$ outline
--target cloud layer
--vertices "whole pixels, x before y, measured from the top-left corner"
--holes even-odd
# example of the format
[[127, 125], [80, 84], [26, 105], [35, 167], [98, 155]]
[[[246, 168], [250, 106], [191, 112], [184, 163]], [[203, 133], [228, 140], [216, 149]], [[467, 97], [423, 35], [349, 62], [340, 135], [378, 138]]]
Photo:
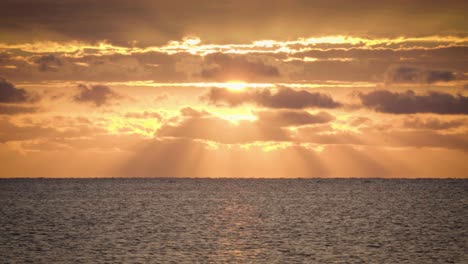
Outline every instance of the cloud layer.
[[362, 93], [358, 95], [363, 105], [380, 112], [398, 114], [426, 113], [449, 114], [468, 114], [468, 97], [461, 95], [454, 95], [446, 93], [436, 92], [430, 92], [420, 95], [411, 90], [404, 92], [394, 92], [386, 90], [378, 90], [368, 93]]
[[77, 86], [79, 92], [73, 97], [74, 101], [81, 103], [89, 103], [93, 104], [97, 107], [107, 104], [114, 99], [120, 98], [120, 96], [108, 87], [103, 85], [93, 85], [89, 86], [82, 84]]
[[24, 89], [16, 88], [13, 84], [9, 82], [5, 79], [0, 77], [0, 103], [22, 103], [29, 102], [33, 99], [31, 95], [26, 91]]
[[318, 92], [311, 92], [303, 90], [295, 90], [290, 88], [280, 87], [275, 93], [270, 89], [251, 89], [239, 91], [234, 91], [221, 88], [211, 88], [208, 93], [201, 98], [213, 104], [226, 103], [230, 106], [237, 106], [246, 103], [252, 103], [262, 107], [271, 108], [286, 108], [293, 109], [316, 108], [336, 108], [342, 105], [338, 102], [337, 102], [330, 96], [326, 94]]
[[279, 70], [275, 66], [269, 65], [259, 59], [249, 60], [245, 57], [238, 57], [217, 53], [208, 55], [205, 59], [206, 68], [202, 70], [200, 74], [203, 78], [224, 81], [229, 81], [235, 79], [245, 80], [246, 81], [255, 80], [259, 78], [273, 78], [281, 76]]
[[[184, 36], [191, 33], [198, 35], [210, 42], [225, 42], [248, 41], [254, 39], [269, 39], [302, 37], [312, 34], [324, 35], [339, 34], [362, 35], [408, 35], [417, 36], [438, 33], [455, 33], [467, 31], [466, 23], [462, 23], [467, 7], [466, 2], [454, 0], [441, 2], [416, 0], [412, 2], [383, 0], [378, 2], [366, 0], [359, 6], [340, 0], [321, 0], [312, 2], [296, 0], [285, 2], [281, 0], [271, 0], [267, 6], [263, 1], [235, 1], [231, 0], [221, 1], [200, 0], [188, 2], [181, 0], [139, 0], [131, 3], [123, 0], [113, 0], [111, 9], [108, 2], [85, 0], [70, 0], [65, 6], [60, 0], [36, 1], [32, 0], [20, 1], [5, 0], [0, 3], [0, 10], [8, 10], [0, 19], [0, 30], [7, 33], [0, 40], [13, 42], [26, 41], [33, 39], [57, 40], [70, 39], [86, 40], [92, 42], [104, 39], [124, 45], [131, 45], [134, 40], [140, 45], [161, 44]], [[414, 16], [414, 10], [424, 15]], [[340, 19], [328, 19], [331, 17], [339, 17]], [[84, 20], [82, 14], [88, 14]], [[312, 31], [309, 25], [314, 25]]]
[[414, 83], [431, 84], [437, 82], [447, 82], [455, 80], [455, 74], [451, 71], [423, 69], [422, 68], [407, 66], [393, 66], [388, 69], [385, 74], [385, 81], [388, 83]]
[[135, 0], [94, 1], [90, 0], [2, 0], [0, 6], [0, 77], [0, 177], [53, 176], [96, 177], [100, 176], [201, 177], [468, 177], [468, 25], [466, 21], [467, 1], [387, 0], [364, 0], [357, 3], [341, 0], [273, 0], [269, 1], [251, 0]]

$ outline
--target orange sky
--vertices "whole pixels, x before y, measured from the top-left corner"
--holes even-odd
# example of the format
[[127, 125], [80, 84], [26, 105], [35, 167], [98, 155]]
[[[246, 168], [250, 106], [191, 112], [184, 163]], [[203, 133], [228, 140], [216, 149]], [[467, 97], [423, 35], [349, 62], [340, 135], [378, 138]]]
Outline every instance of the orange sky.
[[7, 10], [0, 20], [0, 177], [411, 177], [468, 177], [468, 29], [465, 16], [468, 5], [466, 1], [360, 1], [358, 6], [350, 1], [252, 1], [178, 1], [111, 1], [69, 0], [14, 1], [6, 0], [0, 3], [0, 10]]

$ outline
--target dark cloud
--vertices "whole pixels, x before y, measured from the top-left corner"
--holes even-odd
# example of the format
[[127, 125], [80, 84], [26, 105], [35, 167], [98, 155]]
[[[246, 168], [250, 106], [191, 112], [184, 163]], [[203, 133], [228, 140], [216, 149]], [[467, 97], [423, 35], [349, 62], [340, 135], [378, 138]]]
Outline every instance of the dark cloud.
[[236, 80], [242, 80], [249, 81], [264, 77], [270, 78], [272, 77], [280, 77], [280, 71], [275, 66], [269, 65], [259, 59], [250, 59], [244, 56], [238, 56], [219, 53], [206, 55], [205, 60], [206, 68], [202, 70], [200, 74], [203, 78], [223, 81]]
[[47, 55], [44, 55], [40, 57], [34, 61], [38, 66], [38, 69], [41, 71], [57, 71], [60, 66], [62, 66], [62, 61], [57, 57], [51, 54]]
[[32, 94], [23, 89], [14, 87], [15, 85], [5, 79], [0, 77], [0, 114], [5, 115], [11, 115], [22, 114], [33, 113], [38, 111], [38, 107], [34, 106], [14, 105], [17, 104], [32, 103], [39, 100], [39, 95]]
[[[146, 80], [154, 80], [158, 82], [175, 82], [186, 81], [186, 73], [175, 69], [175, 63], [182, 58], [191, 58], [195, 55], [187, 54], [174, 54], [170, 55], [156, 52], [146, 52], [130, 54], [116, 54], [92, 55], [99, 52], [91, 48], [79, 53], [72, 53], [64, 54], [58, 52], [52, 54], [44, 53], [40, 50], [34, 53], [30, 53], [19, 49], [12, 50], [9, 58], [5, 61], [0, 63], [0, 75], [10, 80], [34, 82], [55, 80], [53, 81], [69, 81], [92, 82]], [[166, 99], [163, 94], [159, 95], [158, 94], [156, 100], [162, 100]], [[151, 67], [146, 65], [151, 63], [160, 65], [157, 67]], [[10, 65], [12, 68], [5, 67]], [[201, 63], [198, 68], [200, 69]]]
[[414, 83], [431, 84], [437, 82], [447, 82], [455, 80], [455, 73], [450, 71], [442, 70], [434, 70], [408, 66], [391, 66], [385, 73], [385, 79], [386, 83]]
[[[379, 1], [363, 0], [359, 6], [347, 1], [337, 0], [333, 1], [327, 0], [308, 1], [298, 0], [270, 0], [266, 6], [264, 1], [256, 0], [229, 0], [223, 1], [201, 0], [194, 1], [178, 0], [139, 0], [135, 1], [115, 0], [110, 3], [105, 1], [83, 0], [68, 0], [64, 2], [59, 0], [2, 0], [0, 4], [0, 10], [5, 10], [0, 17], [0, 40], [8, 42], [35, 40], [80, 40], [93, 42], [106, 39], [113, 43], [131, 46], [131, 41], [137, 40], [139, 45], [160, 44], [176, 39], [188, 34], [195, 34], [211, 43], [216, 42], [232, 42], [267, 39], [306, 37], [312, 35], [359, 35], [410, 36], [439, 35], [467, 32], [468, 27], [464, 21], [467, 6], [466, 1], [451, 0], [445, 1], [429, 1], [419, 0], [407, 1], [383, 0]], [[341, 19], [329, 19], [337, 16]], [[422, 15], [414, 16], [415, 12]], [[314, 25], [312, 31], [310, 25]]]
[[83, 84], [79, 84], [77, 88], [79, 89], [79, 93], [73, 97], [74, 101], [82, 103], [91, 103], [98, 107], [106, 104], [113, 99], [117, 99], [122, 97], [113, 91], [108, 87], [104, 85], [94, 85], [88, 86]]
[[362, 103], [362, 105], [373, 109], [379, 112], [398, 114], [423, 113], [450, 114], [468, 114], [468, 97], [461, 95], [455, 95], [433, 91], [426, 94], [419, 95], [411, 90], [404, 92], [394, 92], [386, 90], [377, 90], [367, 93], [359, 93], [358, 96]]
[[8, 105], [0, 104], [0, 114], [9, 115], [24, 114], [37, 112], [38, 111], [38, 107], [26, 106]]
[[[375, 82], [386, 81], [389, 85], [393, 83], [411, 83], [424, 84], [456, 80], [465, 78], [462, 73], [468, 70], [466, 63], [468, 48], [464, 47], [427, 48], [428, 43], [419, 45], [412, 42], [405, 43], [410, 47], [402, 48], [400, 44], [396, 47], [391, 48], [387, 47], [392, 44], [387, 43], [382, 47], [365, 47], [348, 49], [344, 48], [328, 48], [318, 45], [307, 51], [288, 55], [291, 57], [303, 59], [305, 57], [314, 58], [318, 60], [309, 62], [297, 61], [289, 61], [290, 65], [300, 66], [305, 71], [291, 74], [287, 77], [299, 80], [329, 80]], [[394, 66], [403, 62], [412, 64], [410, 66]], [[409, 73], [403, 74], [407, 68], [398, 71], [398, 67], [409, 68]], [[435, 45], [442, 45], [438, 42], [430, 42]]]
[[34, 96], [30, 94], [25, 90], [20, 88], [16, 88], [13, 84], [9, 82], [5, 79], [0, 77], [0, 103], [22, 103], [34, 101], [38, 99], [37, 96]]
[[246, 103], [253, 103], [263, 107], [272, 108], [288, 108], [293, 109], [316, 108], [336, 108], [342, 105], [338, 102], [337, 102], [330, 96], [326, 94], [318, 92], [311, 92], [303, 90], [296, 90], [284, 87], [280, 87], [274, 94], [271, 89], [247, 89], [243, 91], [233, 91], [221, 88], [212, 88], [208, 93], [201, 97], [204, 100], [216, 104], [224, 102], [231, 106], [237, 106]]
[[[373, 48], [347, 49], [322, 49], [325, 44], [309, 45], [309, 51], [295, 54], [283, 52], [278, 53], [268, 52], [260, 54], [252, 53], [239, 55], [218, 53], [202, 56], [182, 52], [174, 54], [166, 54], [159, 52], [135, 52], [131, 54], [98, 54], [98, 49], [86, 49], [81, 53], [70, 53], [66, 55], [58, 53], [51, 54], [38, 52], [33, 54], [20, 50], [10, 50], [10, 54], [0, 64], [10, 66], [10, 68], [0, 67], [0, 76], [16, 81], [69, 80], [87, 82], [153, 80], [157, 82], [185, 82], [241, 80], [251, 82], [313, 82], [328, 81], [381, 82], [384, 78], [383, 74], [388, 71], [387, 84], [392, 81], [390, 66], [401, 62], [400, 58], [407, 60], [417, 69], [416, 76], [409, 78], [423, 83], [454, 76], [456, 80], [465, 78], [461, 73], [466, 72], [467, 48], [455, 47], [436, 49], [411, 48], [400, 50]], [[317, 58], [317, 61], [284, 61], [290, 56], [297, 58], [310, 57]], [[451, 69], [452, 74], [446, 71], [430, 71], [421, 69], [428, 66], [443, 69]], [[164, 99], [163, 95], [158, 99]]]

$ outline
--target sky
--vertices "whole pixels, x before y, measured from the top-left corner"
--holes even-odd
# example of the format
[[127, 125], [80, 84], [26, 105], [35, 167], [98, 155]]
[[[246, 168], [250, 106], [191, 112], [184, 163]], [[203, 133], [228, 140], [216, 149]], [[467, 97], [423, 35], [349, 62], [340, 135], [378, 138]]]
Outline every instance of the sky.
[[468, 44], [467, 1], [387, 0], [346, 1], [342, 0], [169, 0], [109, 0], [1, 0], [0, 6], [0, 177], [253, 177], [264, 178], [330, 177], [441, 178], [468, 178]]

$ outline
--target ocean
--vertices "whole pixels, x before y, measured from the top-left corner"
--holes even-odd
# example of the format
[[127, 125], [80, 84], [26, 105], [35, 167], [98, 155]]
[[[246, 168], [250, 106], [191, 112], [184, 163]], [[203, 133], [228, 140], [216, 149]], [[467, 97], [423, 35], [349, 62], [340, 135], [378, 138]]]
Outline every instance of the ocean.
[[0, 179], [0, 263], [94, 263], [98, 262], [153, 263], [468, 263], [468, 180], [386, 179], [169, 179]]

